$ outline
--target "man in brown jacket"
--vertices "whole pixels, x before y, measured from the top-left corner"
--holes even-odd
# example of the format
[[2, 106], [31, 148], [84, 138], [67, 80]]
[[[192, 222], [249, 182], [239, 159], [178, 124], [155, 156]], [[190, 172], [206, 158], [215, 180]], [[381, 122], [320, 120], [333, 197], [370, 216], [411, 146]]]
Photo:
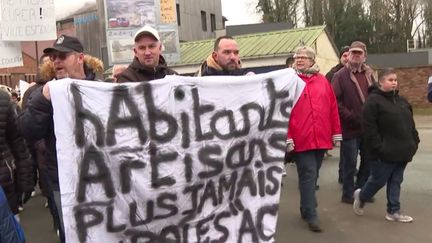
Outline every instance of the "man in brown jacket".
[[134, 45], [134, 52], [135, 56], [132, 63], [120, 74], [117, 80], [118, 83], [127, 82], [132, 82], [149, 81], [163, 78], [167, 75], [171, 75], [176, 74], [176, 72], [168, 68], [165, 60], [161, 54], [162, 52], [162, 44], [157, 30], [147, 25], [137, 31], [134, 37], [135, 44]]
[[[341, 148], [343, 156], [343, 190], [341, 202], [352, 204], [354, 200], [353, 195], [355, 188], [361, 188], [366, 181], [369, 175], [369, 166], [362, 153], [362, 137], [361, 121], [362, 107], [368, 94], [368, 89], [375, 81], [373, 74], [373, 70], [365, 64], [367, 53], [366, 45], [359, 41], [355, 41], [350, 45], [349, 52], [349, 59], [347, 65], [338, 71], [334, 76], [332, 80], [332, 85], [337, 99], [342, 128], [343, 140]], [[354, 184], [354, 178], [357, 162], [357, 157], [359, 153], [361, 158], [359, 171], [358, 171], [356, 184]]]

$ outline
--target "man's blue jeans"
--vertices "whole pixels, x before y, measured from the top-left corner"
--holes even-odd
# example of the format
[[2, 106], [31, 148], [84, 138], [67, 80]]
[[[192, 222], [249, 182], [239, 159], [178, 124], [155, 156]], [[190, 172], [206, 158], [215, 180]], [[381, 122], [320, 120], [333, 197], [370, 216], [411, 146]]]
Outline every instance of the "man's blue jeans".
[[300, 212], [302, 217], [306, 222], [311, 223], [317, 223], [318, 219], [317, 210], [316, 212], [317, 204], [315, 190], [318, 173], [321, 166], [325, 151], [326, 150], [309, 150], [311, 151], [297, 152], [296, 155], [296, 165], [298, 174], [298, 178], [300, 195]]
[[[363, 159], [364, 157], [362, 153], [362, 142], [360, 138], [355, 138], [351, 139], [344, 139], [341, 145], [343, 160], [343, 187], [342, 198], [352, 198], [355, 188], [360, 188], [364, 185], [368, 178], [370, 173], [369, 162]], [[360, 151], [360, 165], [359, 170], [357, 174], [357, 180], [355, 185], [354, 178], [356, 170], [357, 162], [357, 158]]]
[[387, 196], [387, 213], [392, 214], [400, 211], [400, 202], [399, 200], [400, 196], [401, 184], [403, 180], [403, 176], [407, 163], [396, 163], [384, 162], [377, 160], [379, 161], [371, 161], [371, 175], [364, 186], [362, 188], [360, 195], [360, 201], [366, 201], [371, 198], [383, 187], [387, 184], [387, 188], [386, 192]]
[[343, 189], [342, 198], [352, 198], [354, 190], [354, 179], [356, 168], [357, 162], [357, 158], [360, 144], [359, 143], [359, 139], [356, 138], [352, 139], [344, 139], [341, 146], [344, 161], [343, 164]]

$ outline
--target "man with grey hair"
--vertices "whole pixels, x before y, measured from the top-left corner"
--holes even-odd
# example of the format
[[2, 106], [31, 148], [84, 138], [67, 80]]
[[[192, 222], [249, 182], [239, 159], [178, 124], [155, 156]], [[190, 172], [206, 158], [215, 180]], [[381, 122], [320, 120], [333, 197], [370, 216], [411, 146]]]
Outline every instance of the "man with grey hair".
[[306, 46], [302, 46], [296, 49], [294, 57], [295, 61], [294, 66], [298, 76], [304, 81], [305, 87], [294, 108], [292, 109], [288, 127], [287, 141], [287, 153], [291, 154], [296, 165], [298, 177], [298, 186], [300, 194], [300, 212], [302, 219], [306, 221], [310, 230], [314, 232], [322, 232], [317, 211], [318, 204], [315, 190], [320, 168], [322, 163], [325, 151], [333, 148], [333, 144], [342, 140], [340, 124], [336, 99], [331, 86], [325, 77], [319, 73], [319, 67], [315, 61], [316, 56], [315, 51], [311, 48]]
[[162, 46], [160, 37], [158, 31], [150, 26], [146, 25], [138, 30], [135, 34], [134, 39], [135, 43], [133, 49], [135, 56], [132, 63], [120, 74], [117, 80], [118, 83], [127, 82], [134, 82], [147, 81], [164, 78], [167, 75], [171, 75], [176, 74], [176, 72], [168, 68], [165, 60], [161, 54], [162, 52]]
[[[362, 42], [358, 41], [354, 41], [350, 46], [349, 51], [348, 63], [333, 76], [332, 85], [337, 99], [342, 128], [343, 140], [341, 147], [343, 159], [343, 191], [341, 201], [344, 203], [352, 204], [354, 200], [353, 195], [355, 188], [359, 188], [363, 186], [369, 175], [369, 166], [366, 159], [363, 155], [362, 133], [361, 122], [362, 107], [368, 95], [368, 88], [376, 82], [373, 76], [373, 70], [365, 64], [367, 53], [366, 45]], [[354, 178], [357, 162], [357, 157], [360, 151], [360, 167], [357, 176], [356, 184], [354, 184]]]

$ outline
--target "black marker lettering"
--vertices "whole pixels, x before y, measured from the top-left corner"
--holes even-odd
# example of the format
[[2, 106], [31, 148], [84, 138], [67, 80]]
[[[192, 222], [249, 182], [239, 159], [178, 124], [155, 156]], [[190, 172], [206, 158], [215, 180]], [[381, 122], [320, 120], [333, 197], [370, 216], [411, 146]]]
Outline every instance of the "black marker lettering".
[[[116, 140], [115, 133], [116, 129], [123, 128], [134, 128], [137, 130], [139, 139], [141, 144], [144, 144], [147, 140], [147, 134], [140, 116], [140, 111], [139, 111], [136, 103], [135, 103], [130, 95], [126, 86], [116, 86], [113, 91], [113, 97], [110, 110], [109, 118], [107, 124], [107, 145], [111, 146], [116, 145]], [[120, 116], [120, 114], [124, 114], [124, 112], [120, 112], [120, 107], [124, 107], [125, 106], [129, 112], [130, 116], [126, 117]]]

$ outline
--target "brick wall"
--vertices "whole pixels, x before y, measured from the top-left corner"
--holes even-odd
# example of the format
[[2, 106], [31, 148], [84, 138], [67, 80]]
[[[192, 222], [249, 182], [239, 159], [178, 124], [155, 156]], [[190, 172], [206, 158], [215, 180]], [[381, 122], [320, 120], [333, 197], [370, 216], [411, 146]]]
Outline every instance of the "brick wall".
[[28, 55], [24, 53], [23, 54], [23, 63], [24, 65], [20, 67], [4, 68], [0, 68], [0, 84], [6, 85], [12, 88], [16, 88], [15, 87], [19, 81], [20, 80], [24, 80], [28, 82], [34, 81], [35, 74], [37, 73], [36, 60]]
[[399, 68], [395, 68], [398, 78], [398, 82], [399, 86], [400, 94], [404, 97], [410, 102], [413, 107], [418, 108], [425, 108], [432, 107], [431, 103], [427, 102], [427, 90], [428, 88], [427, 83], [428, 77], [432, 75], [432, 66], [421, 66], [419, 67]]

